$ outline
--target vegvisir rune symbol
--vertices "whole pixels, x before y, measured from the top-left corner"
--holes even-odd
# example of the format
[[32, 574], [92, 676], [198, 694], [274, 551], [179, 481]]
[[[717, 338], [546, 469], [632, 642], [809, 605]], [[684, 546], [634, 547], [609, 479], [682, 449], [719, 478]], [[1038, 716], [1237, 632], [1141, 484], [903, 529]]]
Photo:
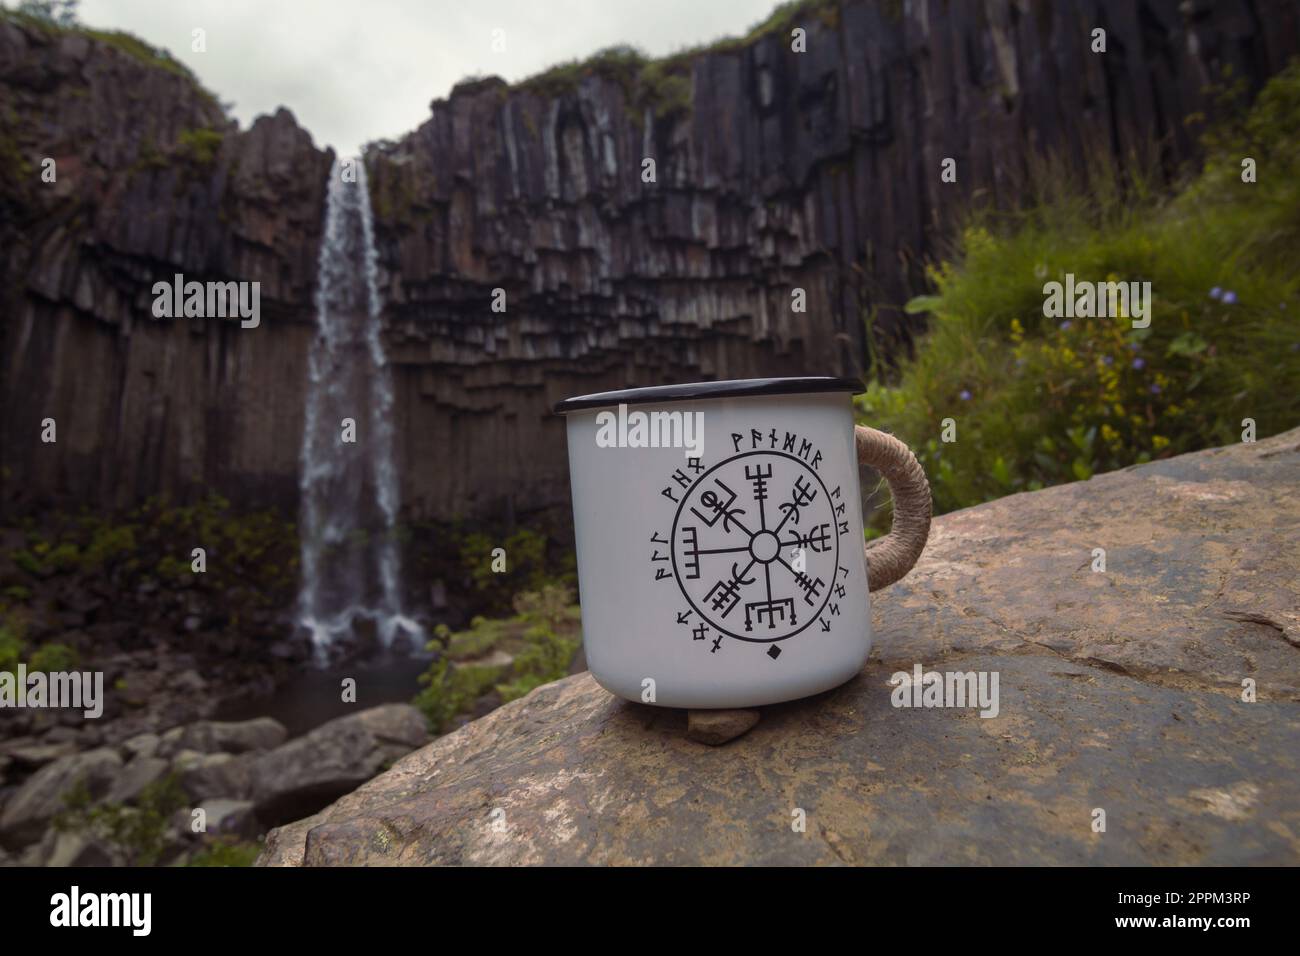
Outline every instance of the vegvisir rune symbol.
[[844, 590], [838, 579], [840, 488], [829, 491], [815, 470], [797, 456], [773, 449], [738, 453], [700, 474], [681, 498], [673, 522], [670, 551], [674, 577], [691, 609], [701, 620], [692, 623], [695, 640], [712, 639], [711, 651], [716, 653], [723, 635], [747, 642], [771, 644], [768, 653], [774, 660], [782, 653], [776, 644], [818, 623], [820, 632], [830, 630], [829, 618], [840, 613], [837, 604], [826, 614], [829, 602]]

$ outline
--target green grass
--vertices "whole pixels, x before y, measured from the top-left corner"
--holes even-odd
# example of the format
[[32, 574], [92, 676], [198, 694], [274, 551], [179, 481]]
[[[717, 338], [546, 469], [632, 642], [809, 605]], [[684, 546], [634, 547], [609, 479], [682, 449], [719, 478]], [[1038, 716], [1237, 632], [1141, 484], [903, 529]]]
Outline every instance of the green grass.
[[[424, 712], [434, 733], [445, 733], [453, 728], [456, 718], [469, 712], [481, 697], [495, 691], [503, 702], [525, 695], [535, 687], [565, 677], [580, 643], [580, 613], [569, 587], [558, 584], [544, 584], [539, 590], [519, 593], [514, 600], [515, 615], [507, 618], [474, 617], [468, 630], [454, 633], [440, 626], [428, 648], [439, 651], [439, 656], [419, 679], [425, 686], [412, 703]], [[511, 664], [495, 664], [481, 659], [496, 651], [504, 651], [513, 657]]]
[[145, 66], [167, 72], [182, 78], [193, 85], [200, 94], [213, 105], [220, 108], [216, 97], [202, 85], [192, 71], [164, 49], [153, 46], [135, 35], [123, 31], [90, 29], [79, 24], [59, 25], [52, 21], [17, 10], [0, 7], [0, 17], [26, 27], [39, 30], [50, 36], [66, 33], [75, 33], [111, 47]]
[[678, 56], [657, 60], [648, 59], [642, 52], [632, 46], [620, 45], [602, 50], [585, 60], [575, 60], [559, 64], [520, 82], [515, 88], [546, 97], [561, 96], [575, 91], [584, 79], [595, 76], [616, 84], [622, 89], [628, 110], [635, 116], [648, 109], [660, 120], [686, 113], [690, 110], [692, 91], [689, 56]]
[[[721, 38], [712, 42], [686, 48], [666, 57], [651, 59], [638, 49], [626, 44], [606, 48], [585, 59], [564, 62], [519, 82], [513, 88], [549, 97], [564, 95], [575, 91], [584, 79], [595, 75], [622, 87], [628, 108], [635, 115], [649, 109], [659, 121], [690, 113], [692, 99], [691, 67], [695, 59], [706, 54], [738, 52], [770, 35], [780, 34], [788, 38], [796, 26], [808, 28], [815, 20], [833, 28], [839, 25], [840, 0], [793, 0], [777, 6], [770, 15], [741, 36]], [[473, 77], [457, 85], [472, 88], [487, 81]]]
[[80, 832], [99, 839], [112, 846], [122, 855], [128, 866], [155, 866], [169, 845], [169, 832], [175, 812], [189, 804], [175, 775], [168, 775], [151, 783], [144, 788], [131, 806], [118, 803], [95, 804], [83, 780], [74, 785], [64, 797], [63, 806], [54, 819], [54, 828], [61, 832]]
[[199, 167], [211, 167], [226, 136], [222, 131], [210, 128], [183, 129], [178, 138], [178, 151], [186, 160]]
[[154, 47], [135, 35], [122, 31], [107, 31], [82, 28], [77, 32], [114, 48], [143, 64], [150, 67], [163, 70], [185, 79], [198, 86], [198, 80], [192, 72], [165, 49]]
[[[519, 527], [511, 531], [498, 527], [469, 531], [454, 523], [441, 545], [456, 555], [456, 574], [464, 581], [473, 612], [491, 618], [509, 617], [518, 593], [539, 591], [549, 584], [576, 587], [576, 564], [574, 552], [557, 541], [558, 532], [548, 533], [535, 527]], [[430, 575], [441, 575], [443, 571], [425, 568]]]
[[32, 654], [28, 663], [28, 670], [32, 672], [54, 673], [74, 671], [80, 662], [80, 656], [76, 650], [64, 644], [56, 642], [49, 642], [42, 645]]
[[[857, 403], [861, 422], [892, 431], [915, 448], [932, 482], [937, 512], [943, 512], [1149, 460], [1241, 440], [1245, 418], [1254, 419], [1260, 438], [1300, 424], [1300, 285], [1293, 265], [1300, 257], [1300, 110], [1300, 67], [1292, 65], [1263, 90], [1253, 108], [1215, 126], [1203, 171], [1175, 196], [1159, 197], [1140, 180], [1092, 175], [1087, 188], [1061, 164], [1046, 163], [1035, 204], [1009, 216], [976, 215], [962, 234], [953, 259], [930, 268], [934, 294], [914, 299], [910, 310], [930, 312], [929, 332], [888, 382], [875, 381]], [[1044, 317], [1044, 284], [1067, 273], [1082, 281], [1150, 281], [1153, 301], [1149, 329], [1134, 329], [1126, 318], [1061, 319]], [[1241, 182], [1241, 158], [1257, 160], [1258, 182]], [[956, 441], [942, 441], [945, 421], [956, 427]]]
[[[220, 607], [229, 629], [238, 629], [240, 616], [287, 605], [297, 585], [299, 543], [295, 525], [272, 511], [241, 512], [220, 496], [211, 495], [191, 504], [173, 505], [159, 498], [150, 498], [138, 507], [118, 514], [102, 515], [84, 509], [79, 513], [48, 512], [43, 518], [43, 531], [26, 530], [26, 547], [15, 549], [9, 557], [33, 580], [6, 588], [5, 599], [18, 605], [30, 602], [39, 580], [57, 578], [88, 585], [92, 581], [132, 594], [146, 581], [168, 589], [192, 589], [220, 596]], [[205, 550], [205, 571], [194, 570], [196, 546]]]
[[26, 651], [26, 647], [21, 620], [8, 616], [0, 621], [0, 672], [15, 673], [19, 664], [23, 661]]
[[76, 649], [60, 642], [45, 642], [32, 650], [26, 640], [26, 613], [19, 609], [13, 609], [4, 604], [0, 604], [0, 672], [16, 673], [19, 664], [24, 663], [28, 672], [65, 672], [75, 670], [80, 663], [80, 655]]
[[211, 839], [200, 849], [194, 853], [185, 865], [189, 867], [253, 867], [262, 846], [257, 842], [242, 841], [229, 837], [216, 837]]
[[548, 586], [537, 592], [525, 592], [517, 597], [515, 604], [519, 619], [526, 627], [524, 634], [525, 646], [514, 658], [512, 678], [495, 687], [505, 703], [521, 697], [537, 687], [559, 679], [566, 675], [580, 643], [580, 610], [572, 601], [572, 594], [566, 587]]

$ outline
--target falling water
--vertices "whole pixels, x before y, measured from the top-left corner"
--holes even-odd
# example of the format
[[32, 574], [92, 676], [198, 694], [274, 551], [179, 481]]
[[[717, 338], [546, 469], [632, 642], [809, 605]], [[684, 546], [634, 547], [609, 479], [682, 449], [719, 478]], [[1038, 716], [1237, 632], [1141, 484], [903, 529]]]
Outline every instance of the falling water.
[[[393, 453], [391, 378], [380, 336], [380, 302], [372, 217], [364, 167], [360, 159], [335, 161], [328, 184], [325, 230], [320, 249], [316, 303], [318, 332], [311, 349], [300, 479], [301, 501], [302, 582], [299, 600], [300, 622], [309, 630], [318, 661], [327, 660], [331, 646], [354, 635], [358, 622], [371, 621], [382, 644], [389, 648], [400, 633], [418, 642], [421, 628], [401, 611], [401, 570], [396, 528], [400, 497]], [[355, 422], [355, 442], [344, 441], [345, 419]]]

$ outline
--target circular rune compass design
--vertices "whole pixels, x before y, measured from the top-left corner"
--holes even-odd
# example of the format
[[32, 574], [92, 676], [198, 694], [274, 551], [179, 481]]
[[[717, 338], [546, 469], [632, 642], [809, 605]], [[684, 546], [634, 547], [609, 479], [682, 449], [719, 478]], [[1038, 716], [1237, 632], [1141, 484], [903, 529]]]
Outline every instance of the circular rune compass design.
[[[748, 642], [773, 644], [768, 653], [774, 659], [781, 653], [775, 644], [800, 633], [819, 620], [836, 586], [839, 550], [836, 503], [819, 476], [804, 460], [781, 451], [759, 450], [736, 454], [709, 469], [697, 478], [678, 504], [672, 529], [671, 554], [674, 576], [691, 609], [700, 617], [695, 638], [715, 637], [715, 652], [723, 635]], [[821, 630], [829, 630], [829, 621], [821, 621]]]

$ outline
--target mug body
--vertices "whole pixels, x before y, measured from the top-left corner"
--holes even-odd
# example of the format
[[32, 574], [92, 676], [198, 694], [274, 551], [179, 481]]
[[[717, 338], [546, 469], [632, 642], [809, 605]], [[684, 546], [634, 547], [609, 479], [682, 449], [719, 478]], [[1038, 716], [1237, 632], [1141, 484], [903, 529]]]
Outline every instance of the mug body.
[[841, 378], [751, 380], [628, 390], [570, 399], [556, 407], [566, 417], [584, 644], [589, 671], [604, 688], [628, 700], [682, 708], [742, 708], [799, 698], [835, 687], [860, 672], [871, 646], [868, 591], [851, 394], [861, 386]]

